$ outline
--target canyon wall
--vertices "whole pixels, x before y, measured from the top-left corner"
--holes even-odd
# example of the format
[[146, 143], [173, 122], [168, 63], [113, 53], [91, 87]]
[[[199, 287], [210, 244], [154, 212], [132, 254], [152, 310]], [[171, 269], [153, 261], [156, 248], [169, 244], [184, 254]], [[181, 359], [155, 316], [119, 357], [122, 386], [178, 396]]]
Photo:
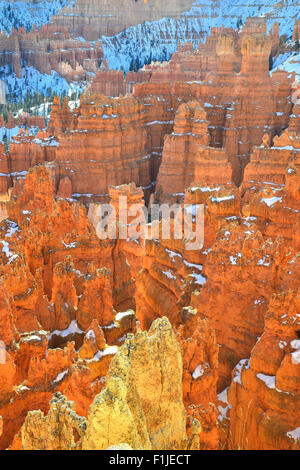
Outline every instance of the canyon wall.
[[[207, 129], [209, 133], [208, 149], [200, 151], [197, 134], [190, 126], [190, 120], [194, 118], [188, 113], [184, 116], [184, 107], [178, 109], [175, 119], [175, 129], [177, 121], [181, 130], [175, 130], [166, 140], [155, 193], [166, 198], [173, 196], [169, 188], [174, 188], [173, 194], [180, 194], [192, 182], [201, 180], [211, 182], [204, 161], [197, 164], [198, 159], [206, 159], [211, 166], [213, 160], [223, 160], [226, 167], [226, 159], [230, 162], [232, 170], [232, 178], [228, 179], [228, 174], [222, 170], [219, 174], [219, 179], [213, 174], [214, 183], [221, 183], [232, 180], [238, 187], [243, 179], [243, 172], [254, 146], [260, 144], [266, 131], [272, 137], [287, 126], [291, 109], [292, 80], [278, 72], [269, 77], [268, 62], [271, 45], [268, 36], [256, 34], [244, 36], [241, 44], [242, 58], [240, 73], [234, 72], [234, 42], [231, 36], [220, 34], [217, 44], [218, 65], [216, 71], [208, 73], [202, 83], [187, 85], [185, 92], [196, 98], [206, 113]], [[170, 90], [166, 99], [176, 101], [177, 88], [181, 89], [176, 82]], [[180, 140], [181, 152], [184, 156], [184, 161], [175, 156]], [[136, 85], [135, 94], [143, 94], [142, 85]], [[195, 142], [199, 158], [192, 147], [189, 151], [190, 141]], [[181, 94], [177, 99], [181, 101], [188, 99]], [[190, 153], [195, 169], [189, 163]], [[153, 83], [151, 91], [155, 93], [155, 87]]]
[[[271, 140], [287, 126], [292, 107], [293, 77], [282, 71], [269, 74], [269, 57], [272, 45], [272, 37], [256, 31], [263, 28], [257, 26], [252, 33], [249, 27], [239, 35], [232, 30], [214, 30], [204, 46], [194, 53], [189, 48], [178, 53], [171, 65], [153, 66], [133, 75], [141, 75], [141, 80], [146, 75], [147, 81], [133, 85], [133, 94], [112, 98], [104, 98], [103, 93], [119, 94], [119, 86], [123, 86], [124, 93], [135, 82], [124, 82], [121, 72], [100, 71], [82, 96], [80, 107], [74, 110], [69, 109], [67, 99], [61, 108], [55, 99], [47, 132], [38, 133], [35, 138], [23, 134], [12, 138], [8, 155], [3, 158], [1, 164], [1, 181], [3, 193], [24, 175], [30, 166], [45, 161], [54, 161], [57, 191], [62, 195], [80, 197], [87, 202], [108, 196], [108, 184], [117, 185], [133, 181], [144, 189], [147, 203], [151, 193], [155, 192], [155, 198], [159, 200], [179, 197], [191, 183], [212, 177], [210, 182], [220, 183], [233, 182], [238, 186], [242, 183], [244, 170], [254, 146], [260, 145], [266, 132]], [[208, 58], [210, 50], [214, 51], [214, 61], [201, 72], [204, 77], [202, 81], [184, 81], [192, 70], [196, 70], [203, 53]], [[177, 59], [185, 70], [185, 60], [194, 57], [189, 70], [170, 81]], [[182, 103], [197, 102], [202, 112], [186, 111]], [[215, 177], [214, 164], [222, 166], [219, 179]], [[199, 121], [207, 121], [205, 131]], [[203, 142], [202, 132], [207, 135]], [[178, 151], [184, 157], [178, 158]], [[257, 23], [251, 21], [252, 28]], [[194, 126], [189, 124], [194, 118]]]
[[[103, 199], [108, 193], [109, 184], [117, 185], [132, 181], [144, 188], [147, 199], [152, 191], [158, 170], [164, 136], [172, 127], [173, 121], [169, 120], [165, 103], [154, 97], [141, 101], [133, 96], [123, 97], [116, 100], [88, 93], [81, 98], [81, 107], [73, 111], [69, 110], [67, 98], [61, 109], [58, 99], [54, 101], [49, 127], [45, 132], [39, 132], [36, 137], [22, 132], [11, 140], [9, 153], [1, 160], [1, 176], [2, 192], [6, 192], [12, 183], [24, 178], [28, 170], [32, 165], [43, 162], [52, 162], [55, 169], [57, 191], [62, 195], [69, 197], [82, 198], [89, 201]], [[85, 173], [89, 177], [82, 177]], [[67, 192], [61, 188], [68, 188]]]
[[35, 28], [27, 34], [24, 28], [15, 29], [8, 37], [5, 32], [0, 34], [0, 66], [9, 66], [18, 78], [22, 78], [22, 65], [26, 64], [27, 67], [33, 67], [41, 73], [50, 75], [53, 70], [69, 81], [79, 81], [87, 78], [87, 73], [98, 69], [103, 57], [103, 54], [101, 42], [92, 43], [71, 37], [70, 31], [66, 28], [55, 26], [47, 25], [39, 29]]
[[103, 35], [111, 36], [131, 26], [136, 25], [145, 21], [151, 21], [159, 19], [164, 16], [172, 18], [178, 18], [184, 10], [188, 10], [193, 2], [190, 0], [167, 0], [162, 3], [156, 0], [147, 1], [141, 0], [126, 0], [121, 2], [117, 1], [108, 1], [104, 0], [94, 1], [77, 0], [74, 7], [67, 7], [59, 14], [52, 17], [52, 22], [60, 26], [67, 27], [75, 33], [86, 38], [88, 40], [95, 40], [99, 38]]
[[5, 361], [0, 363], [0, 406], [4, 432], [0, 439], [1, 448], [19, 448], [20, 438], [18, 433], [29, 410], [39, 409], [47, 413], [51, 396], [56, 391], [66, 394], [69, 400], [76, 400], [76, 412], [84, 416], [94, 397], [103, 387], [110, 361], [126, 337], [126, 332], [135, 332], [135, 313], [131, 310], [119, 313], [113, 308], [122, 294], [119, 288], [117, 293], [113, 281], [120, 275], [114, 260], [113, 251], [115, 241], [99, 241], [83, 206], [61, 199], [54, 201], [54, 172], [50, 167], [38, 166], [28, 172], [22, 193], [17, 199], [7, 204], [8, 218], [1, 223], [1, 242], [4, 250], [1, 254], [1, 309], [0, 336], [6, 347]]
[[[264, 331], [251, 352], [250, 360], [243, 361], [237, 366], [229, 393], [229, 401], [232, 407], [231, 412], [232, 419], [231, 424], [233, 446], [242, 449], [265, 449], [272, 450], [282, 448], [293, 450], [299, 450], [300, 446], [299, 437], [299, 376], [298, 372], [299, 362], [299, 334], [297, 316], [299, 317], [299, 292], [290, 290], [273, 296], [266, 314]], [[237, 413], [237, 406], [241, 407]]]
[[[62, 104], [55, 98], [48, 128], [33, 135], [23, 131], [11, 139], [9, 150], [0, 145], [0, 339], [3, 343], [0, 366], [0, 448], [53, 449], [106, 448], [120, 444], [135, 449], [299, 449], [299, 287], [300, 277], [299, 199], [299, 146], [300, 114], [297, 96], [299, 86], [292, 75], [280, 70], [269, 75], [269, 55], [277, 39], [276, 28], [267, 36], [265, 21], [250, 21], [242, 33], [227, 29], [213, 30], [210, 38], [194, 52], [190, 45], [181, 47], [170, 65], [152, 65], [130, 76], [133, 93], [117, 97], [104, 97], [122, 85], [122, 75], [100, 72], [82, 95], [79, 108], [71, 109], [67, 97]], [[163, 234], [164, 216], [147, 223], [153, 204], [160, 201], [187, 204], [193, 230], [202, 231], [196, 220], [200, 204], [203, 210], [204, 238], [200, 249], [187, 249], [188, 236], [179, 239], [174, 236], [175, 219], [170, 217], [170, 237]], [[146, 215], [147, 237], [130, 237], [134, 215], [117, 225], [114, 237], [99, 237], [100, 203], [109, 201], [120, 216], [119, 197], [127, 197], [126, 210], [139, 203]], [[177, 78], [170, 80], [179, 62]], [[11, 115], [9, 127], [16, 126]], [[117, 236], [126, 228], [126, 237]]]
[[[238, 189], [231, 185], [198, 184], [186, 191], [185, 202], [193, 206], [204, 203], [205, 225], [204, 247], [201, 251], [186, 250], [183, 240], [165, 240], [160, 236], [153, 240], [99, 240], [87, 218], [84, 207], [64, 199], [55, 200], [55, 170], [52, 165], [38, 166], [28, 172], [22, 194], [6, 205], [9, 218], [2, 222], [2, 326], [1, 337], [7, 348], [7, 362], [0, 366], [3, 377], [1, 392], [1, 413], [5, 432], [1, 438], [1, 447], [20, 448], [23, 438], [23, 445], [44, 446], [34, 440], [35, 419], [45, 419], [31, 412], [22, 431], [21, 427], [28, 411], [40, 409], [44, 414], [48, 412], [51, 395], [56, 389], [76, 402], [76, 413], [85, 417], [94, 397], [104, 386], [110, 362], [128, 332], [135, 331], [135, 313], [122, 309], [132, 306], [143, 329], [148, 330], [155, 319], [167, 316], [174, 330], [182, 352], [183, 368], [183, 399], [189, 419], [187, 426], [188, 435], [196, 436], [203, 449], [219, 448], [222, 436], [226, 434], [229, 413], [232, 442], [224, 440], [226, 446], [253, 448], [298, 448], [293, 432], [297, 423], [297, 409], [290, 420], [281, 401], [275, 404], [266, 397], [259, 409], [265, 410], [284, 426], [286, 437], [263, 427], [258, 436], [255, 430], [261, 415], [252, 413], [241, 444], [240, 427], [244, 422], [236, 408], [242, 403], [243, 413], [247, 414], [247, 404], [255, 392], [253, 381], [246, 386], [243, 370], [248, 368], [245, 358], [252, 357], [266, 325], [264, 319], [275, 295], [288, 289], [296, 289], [299, 282], [299, 241], [296, 230], [287, 229], [284, 212], [290, 211], [293, 228], [299, 224], [297, 180], [298, 163], [293, 162], [293, 173], [286, 172], [284, 184], [254, 182], [252, 186]], [[129, 204], [143, 201], [143, 191], [132, 184], [109, 189], [112, 204], [117, 205], [119, 195], [128, 196]], [[285, 383], [276, 387], [297, 395], [297, 384], [293, 382], [295, 374], [289, 366]], [[256, 364], [255, 374], [264, 378], [275, 375], [267, 365]], [[278, 342], [294, 341], [298, 323], [296, 318], [290, 336], [278, 333]], [[282, 317], [286, 311], [285, 303], [278, 302], [277, 307]], [[98, 405], [97, 398], [90, 415], [93, 421]], [[95, 210], [88, 214], [96, 228]], [[188, 104], [201, 117], [202, 109]], [[50, 421], [51, 412], [44, 425], [46, 434]], [[242, 401], [240, 393], [247, 393], [250, 398]], [[231, 383], [227, 401], [223, 393]], [[205, 120], [199, 119], [199, 126], [206, 126]], [[86, 447], [99, 444], [86, 441]], [[287, 406], [294, 406], [292, 396]], [[225, 406], [227, 413], [217, 412]], [[130, 445], [138, 449], [135, 439]], [[101, 398], [102, 408], [108, 406]], [[290, 299], [296, 298], [291, 290]], [[235, 389], [241, 382], [243, 388]]]

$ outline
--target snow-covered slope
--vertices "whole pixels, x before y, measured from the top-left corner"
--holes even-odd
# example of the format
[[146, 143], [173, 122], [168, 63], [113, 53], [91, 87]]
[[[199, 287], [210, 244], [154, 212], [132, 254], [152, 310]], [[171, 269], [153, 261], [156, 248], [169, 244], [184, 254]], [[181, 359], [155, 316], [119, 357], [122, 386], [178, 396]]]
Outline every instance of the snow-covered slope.
[[169, 18], [165, 18], [154, 22], [146, 22], [135, 27], [131, 27], [113, 37], [102, 37], [104, 54], [105, 58], [108, 60], [108, 64], [111, 69], [123, 69], [126, 73], [132, 66], [137, 64], [141, 66], [152, 61], [160, 61], [169, 60], [172, 54], [176, 51], [178, 42], [192, 41], [196, 47], [199, 42], [199, 37], [201, 32], [201, 28], [198, 20], [193, 18], [188, 21], [182, 19], [175, 21]]
[[209, 0], [196, 0], [191, 8], [184, 16], [189, 17], [193, 16], [198, 17], [201, 24], [201, 28], [208, 34], [211, 27], [217, 26], [236, 27], [238, 20], [245, 21], [247, 17], [262, 16], [267, 17], [269, 29], [276, 20], [280, 25], [280, 34], [286, 34], [290, 37], [293, 31], [293, 26], [295, 18], [300, 18], [300, 0], [294, 0], [221, 0], [217, 1]]
[[50, 96], [54, 91], [56, 95], [60, 95], [64, 93], [68, 94], [76, 89], [76, 85], [70, 84], [56, 72], [52, 70], [51, 75], [41, 74], [38, 70], [31, 66], [29, 67], [23, 62], [22, 71], [22, 78], [18, 78], [12, 70], [12, 67], [8, 65], [0, 67], [0, 79], [4, 81], [6, 85], [6, 92], [7, 96], [10, 101], [19, 101], [20, 99], [25, 97], [27, 92], [34, 93], [35, 91], [39, 93], [44, 93], [45, 96]]
[[237, 27], [237, 22], [244, 22], [248, 16], [262, 16], [267, 18], [268, 29], [276, 20], [280, 25], [280, 35], [285, 34], [291, 38], [295, 19], [300, 18], [300, 0], [221, 0], [217, 1], [209, 0], [196, 0], [190, 10], [183, 14], [181, 19], [175, 20], [164, 18], [158, 21], [144, 23], [135, 27], [131, 27], [113, 37], [102, 37], [104, 54], [111, 68], [127, 71], [131, 65], [137, 63], [142, 65], [150, 60], [167, 60], [176, 49], [178, 41], [192, 41], [196, 47], [200, 39], [208, 35], [212, 27]]
[[35, 23], [38, 27], [50, 22], [50, 16], [58, 13], [60, 8], [64, 8], [67, 4], [71, 4], [71, 0], [55, 0], [51, 1], [43, 0], [36, 3], [32, 2], [16, 1], [17, 2], [0, 1], [0, 31], [5, 31], [9, 34], [13, 27], [17, 29], [23, 26], [27, 32], [31, 30]]
[[282, 54], [282, 56], [279, 64], [278, 62], [274, 65], [276, 66], [280, 69], [285, 70], [288, 72], [295, 72], [295, 77], [300, 83], [300, 52], [294, 52], [293, 54], [289, 56], [288, 54]]

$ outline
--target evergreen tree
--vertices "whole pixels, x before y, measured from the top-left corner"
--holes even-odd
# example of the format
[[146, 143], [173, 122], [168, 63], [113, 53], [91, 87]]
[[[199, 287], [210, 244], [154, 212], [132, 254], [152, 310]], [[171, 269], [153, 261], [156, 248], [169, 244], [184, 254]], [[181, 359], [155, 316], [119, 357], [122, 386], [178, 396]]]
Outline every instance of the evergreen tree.
[[239, 31], [241, 27], [243, 23], [243, 22], [241, 17], [239, 17], [237, 21], [237, 28]]
[[273, 58], [271, 54], [269, 57], [269, 70], [271, 71], [273, 67]]
[[296, 33], [295, 41], [293, 49], [296, 51], [299, 51], [300, 49], [300, 44], [298, 34], [298, 30]]

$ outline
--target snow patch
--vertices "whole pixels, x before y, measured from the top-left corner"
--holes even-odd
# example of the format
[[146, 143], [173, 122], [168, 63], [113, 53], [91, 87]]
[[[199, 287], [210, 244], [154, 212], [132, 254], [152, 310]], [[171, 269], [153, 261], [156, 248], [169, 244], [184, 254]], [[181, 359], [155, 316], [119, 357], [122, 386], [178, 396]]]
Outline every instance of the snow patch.
[[57, 95], [67, 94], [68, 95], [73, 92], [80, 90], [80, 86], [73, 83], [70, 84], [53, 69], [49, 75], [40, 73], [34, 66], [28, 66], [26, 62], [22, 59], [21, 74], [21, 78], [17, 77], [12, 68], [12, 64], [8, 64], [4, 66], [0, 67], [0, 79], [5, 82], [8, 101], [19, 101], [21, 98], [24, 99], [27, 93], [32, 93], [36, 92], [40, 94], [42, 93], [46, 96], [50, 96], [54, 90]]
[[241, 379], [241, 374], [243, 369], [248, 369], [250, 364], [249, 363], [249, 359], [242, 359], [236, 366], [234, 370], [234, 374], [233, 381], [241, 385], [242, 384]]
[[278, 202], [282, 202], [282, 198], [280, 197], [273, 197], [271, 198], [263, 198], [262, 197], [261, 202], [263, 202], [269, 207], [271, 207]]
[[10, 34], [13, 28], [24, 27], [27, 32], [31, 30], [35, 24], [39, 27], [50, 22], [51, 16], [56, 14], [68, 4], [71, 6], [73, 4], [68, 0], [55, 0], [49, 1], [43, 0], [39, 2], [14, 1], [16, 2], [2, 1], [0, 3], [0, 31], [6, 31], [6, 33]]
[[51, 333], [49, 337], [49, 342], [53, 335], [62, 337], [66, 337], [70, 335], [78, 333], [79, 334], [83, 334], [84, 332], [79, 328], [76, 320], [72, 320], [70, 324], [67, 329], [61, 330], [55, 330]]
[[288, 437], [294, 440], [294, 441], [298, 441], [296, 440], [300, 439], [300, 427], [298, 427], [293, 430], [289, 431], [286, 433]]
[[296, 351], [292, 353], [291, 352], [292, 359], [292, 363], [295, 365], [299, 365], [300, 363], [300, 349]]
[[124, 318], [128, 316], [132, 316], [133, 312], [132, 310], [128, 310], [128, 311], [116, 313], [118, 314], [115, 317], [115, 321], [120, 322], [122, 318]]
[[222, 391], [222, 392], [217, 395], [219, 401], [225, 403], [226, 405], [224, 408], [222, 405], [218, 405], [218, 409], [220, 413], [218, 417], [219, 421], [222, 422], [225, 417], [226, 417], [228, 412], [231, 408], [231, 406], [228, 402], [228, 394], [229, 386]]
[[199, 364], [199, 366], [198, 364], [192, 374], [193, 379], [197, 379], [203, 375], [205, 370], [206, 369], [202, 366], [204, 365]]
[[271, 389], [275, 389], [276, 388], [275, 383], [275, 376], [265, 375], [267, 374], [258, 373], [257, 376], [260, 380], [264, 382], [267, 387]]
[[118, 347], [116, 346], [111, 346], [104, 349], [105, 350], [100, 350], [96, 353], [92, 359], [88, 359], [87, 361], [88, 363], [100, 361], [102, 357], [110, 355], [115, 355], [118, 351]]
[[66, 375], [68, 373], [68, 369], [66, 370], [65, 370], [57, 375], [57, 376], [53, 381], [53, 383], [57, 383], [61, 381]]

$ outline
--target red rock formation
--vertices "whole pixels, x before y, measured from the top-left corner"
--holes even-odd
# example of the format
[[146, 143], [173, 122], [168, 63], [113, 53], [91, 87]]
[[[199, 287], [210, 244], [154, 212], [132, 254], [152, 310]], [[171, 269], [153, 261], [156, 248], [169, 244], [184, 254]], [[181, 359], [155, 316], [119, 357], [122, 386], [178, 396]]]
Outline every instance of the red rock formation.
[[76, 275], [75, 268], [70, 256], [67, 256], [63, 262], [56, 263], [53, 272], [53, 282], [51, 303], [55, 305], [55, 323], [58, 330], [63, 330], [67, 328], [70, 323], [75, 317], [75, 312], [78, 308], [78, 300], [75, 287], [73, 282]]
[[[267, 182], [277, 185], [281, 185], [285, 183], [286, 177], [286, 173], [289, 167], [299, 168], [300, 163], [299, 156], [300, 146], [297, 133], [298, 131], [299, 119], [293, 118], [292, 117], [290, 127], [279, 137], [274, 137], [272, 146], [265, 138], [262, 145], [255, 148], [253, 153], [250, 158], [250, 162], [245, 171], [244, 182], [245, 189], [251, 185]], [[297, 107], [295, 111], [298, 112]]]
[[11, 129], [13, 129], [16, 125], [13, 115], [10, 112], [7, 123], [6, 124], [6, 128]]
[[218, 60], [218, 56], [216, 52], [219, 36], [226, 35], [231, 38], [234, 44], [233, 59], [233, 66], [235, 71], [239, 71], [241, 64], [241, 55], [238, 51], [238, 34], [232, 28], [212, 28], [211, 33], [206, 39], [204, 44], [200, 43], [198, 48], [195, 52], [191, 43], [178, 44], [178, 48], [169, 62], [158, 63], [153, 63], [145, 66], [136, 72], [127, 72], [125, 78], [121, 72], [108, 70], [106, 61], [103, 61], [100, 68], [90, 86], [94, 93], [102, 93], [109, 96], [118, 96], [133, 92], [135, 83], [153, 82], [158, 83], [190, 82], [203, 80], [208, 72], [214, 71], [217, 65]]
[[299, 156], [299, 144], [297, 135], [299, 122], [298, 105], [295, 105], [289, 128], [279, 137], [275, 137], [271, 145], [267, 136], [263, 139], [263, 143], [260, 147], [256, 147], [250, 158], [250, 163], [246, 168], [244, 182], [242, 188], [246, 205], [243, 210], [249, 215], [256, 217], [261, 231], [267, 236], [274, 237], [279, 234], [288, 241], [297, 246], [299, 245], [299, 237], [297, 228], [299, 224]]
[[295, 20], [293, 35], [293, 41], [299, 40], [300, 36], [300, 22], [299, 20]]
[[122, 71], [110, 70], [106, 67], [104, 69], [103, 64], [98, 72], [95, 77], [89, 85], [88, 90], [91, 94], [99, 94], [112, 97], [115, 96], [126, 95], [127, 93], [132, 91], [128, 85], [124, 78], [124, 74]]
[[[202, 271], [207, 280], [200, 293], [195, 292], [191, 298], [191, 304], [198, 309], [200, 314], [211, 319], [211, 325], [216, 331], [217, 341], [220, 346], [219, 357], [219, 390], [223, 390], [229, 383], [232, 368], [242, 358], [249, 357], [250, 352], [263, 330], [263, 318], [270, 297], [276, 287], [276, 266], [288, 263], [282, 246], [278, 242], [274, 244], [264, 240], [257, 227], [246, 221], [241, 226], [233, 222], [223, 229], [208, 255]], [[225, 306], [223, 298], [225, 291], [227, 300]], [[247, 289], [242, 288], [247, 284]]]
[[[86, 94], [81, 100], [81, 105], [79, 109], [73, 112], [69, 110], [66, 99], [61, 109], [58, 99], [54, 100], [49, 129], [56, 137], [49, 137], [49, 133], [39, 133], [36, 139], [22, 136], [12, 142], [12, 151], [7, 158], [7, 164], [13, 166], [14, 154], [25, 153], [23, 145], [31, 142], [40, 144], [35, 147], [37, 154], [28, 151], [28, 158], [32, 163], [55, 160], [56, 177], [59, 194], [64, 195], [63, 185], [67, 184], [67, 196], [72, 192], [74, 197], [80, 197], [84, 200], [103, 200], [103, 196], [108, 195], [108, 185], [113, 184], [118, 185], [130, 180], [143, 187], [148, 198], [157, 174], [161, 149], [165, 133], [172, 128], [172, 122], [164, 117], [166, 105], [157, 99], [149, 97], [146, 104], [131, 96], [116, 100], [98, 95]], [[23, 166], [23, 171], [28, 169], [27, 161]], [[81, 178], [84, 173], [90, 174], [88, 178]], [[112, 161], [114, 170], [112, 174]]]
[[[181, 346], [183, 362], [183, 396], [184, 402], [190, 417], [198, 419], [201, 425], [201, 432], [199, 436], [201, 449], [212, 449], [214, 450], [219, 448], [219, 435], [217, 421], [217, 416], [214, 411], [214, 406], [217, 402], [216, 387], [218, 371], [218, 349], [214, 330], [210, 328], [207, 320], [200, 320], [199, 317], [194, 318], [195, 313], [190, 309], [184, 309], [187, 314], [185, 319], [186, 323], [179, 327], [177, 338]], [[191, 315], [189, 318], [188, 310]]]
[[19, 185], [24, 179], [29, 169], [33, 166], [40, 163], [53, 160], [54, 156], [53, 152], [57, 144], [55, 140], [46, 133], [41, 135], [38, 133], [36, 138], [27, 134], [20, 130], [19, 134], [12, 139], [10, 143], [10, 148], [8, 153], [3, 155], [0, 162], [2, 192], [6, 193], [8, 189], [14, 185], [15, 194], [22, 189]]
[[[113, 303], [110, 278], [110, 271], [104, 268], [96, 270], [92, 263], [88, 268], [88, 272], [84, 281], [83, 292], [78, 305], [78, 310], [77, 317], [79, 326], [84, 330], [88, 329], [93, 318], [94, 319], [98, 320], [99, 324], [106, 326], [110, 325], [113, 319], [112, 305]], [[91, 312], [90, 307], [90, 299], [93, 298], [95, 312]]]
[[266, 236], [274, 238], [280, 234], [288, 243], [295, 246], [299, 246], [299, 234], [298, 230], [300, 218], [299, 213], [299, 176], [296, 169], [291, 167], [286, 174], [286, 187], [269, 185], [262, 189], [261, 184], [259, 188], [252, 187], [245, 196], [250, 198], [249, 203], [243, 207], [243, 211], [256, 219], [256, 222], [262, 233]]
[[265, 317], [265, 327], [262, 335], [251, 352], [250, 360], [241, 361], [233, 373], [233, 378], [229, 393], [231, 427], [232, 443], [233, 448], [274, 450], [279, 449], [299, 449], [299, 357], [299, 318], [299, 291], [291, 291], [272, 296], [268, 311]]
[[213, 184], [221, 184], [231, 181], [231, 168], [224, 150], [220, 150], [209, 147], [209, 142], [210, 138], [208, 130], [208, 122], [206, 113], [198, 101], [192, 101], [181, 105], [177, 111], [174, 124], [174, 130], [172, 134], [166, 137], [162, 158], [162, 163], [160, 167], [156, 190], [160, 200], [169, 200], [183, 195], [184, 189], [190, 186], [195, 181], [205, 181], [208, 185]]
[[77, 40], [76, 36], [71, 38], [69, 30], [65, 27], [61, 27], [58, 25], [51, 24], [42, 26], [38, 31], [35, 27], [28, 33], [25, 32], [24, 28], [14, 29], [8, 37], [5, 32], [0, 34], [0, 65], [12, 64], [13, 70], [16, 74], [18, 78], [21, 78], [21, 63], [25, 60], [28, 65], [36, 68], [40, 73], [49, 74], [54, 70], [69, 81], [76, 81], [86, 79], [86, 71], [92, 71], [91, 64], [93, 62], [95, 68], [98, 68], [103, 57], [102, 44], [98, 40], [93, 43]]
[[[5, 363], [0, 365], [0, 406], [4, 432], [0, 440], [1, 449], [11, 445], [14, 436], [20, 428], [28, 411], [35, 408], [47, 412], [49, 399], [54, 389], [62, 390], [69, 399], [76, 399], [77, 411], [85, 415], [95, 394], [102, 388], [111, 358], [118, 348], [113, 345], [111, 353], [109, 344], [121, 344], [126, 333], [135, 330], [135, 313], [118, 315], [114, 310], [110, 271], [103, 266], [112, 266], [112, 244], [98, 240], [94, 230], [88, 221], [84, 207], [61, 199], [54, 200], [54, 175], [50, 167], [38, 166], [28, 172], [22, 194], [15, 200], [7, 203], [9, 216], [0, 226], [2, 247], [0, 270], [1, 277], [0, 318], [0, 338], [7, 350]], [[84, 355], [80, 349], [84, 344], [85, 333], [99, 329], [99, 325], [103, 326], [104, 335], [91, 356]], [[77, 354], [71, 340], [80, 354], [81, 362], [77, 361]], [[18, 436], [12, 446], [18, 448]]]
[[272, 45], [272, 56], [274, 56], [278, 53], [280, 45], [280, 36], [279, 31], [280, 33], [280, 27], [278, 23], [279, 22], [275, 22], [272, 27], [270, 32]]
[[83, 436], [84, 431], [86, 427], [85, 418], [76, 414], [75, 409], [74, 402], [69, 401], [57, 391], [50, 401], [50, 408], [46, 417], [40, 410], [29, 412], [22, 428], [20, 437], [22, 449], [27, 450], [77, 450], [81, 448], [79, 439]]
[[103, 35], [111, 36], [121, 31], [130, 26], [136, 25], [145, 21], [157, 20], [163, 17], [179, 18], [181, 13], [189, 9], [193, 0], [166, 0], [163, 4], [157, 0], [153, 0], [153, 4], [146, 1], [136, 2], [129, 0], [124, 0], [120, 5], [119, 1], [112, 3], [105, 0], [93, 1], [88, 3], [84, 0], [79, 0], [74, 6], [66, 7], [58, 14], [52, 17], [52, 23], [70, 30], [76, 35], [82, 36], [89, 40], [96, 40]]
[[45, 119], [41, 116], [31, 116], [25, 113], [23, 113], [20, 117], [18, 121], [18, 126], [28, 128], [32, 127], [36, 127], [40, 129], [44, 129], [46, 128], [46, 124]]
[[210, 36], [207, 36], [205, 43], [200, 42], [197, 51], [193, 50], [192, 44], [186, 43], [183, 45], [178, 44], [178, 49], [173, 55], [170, 62], [151, 66], [146, 66], [146, 68], [152, 71], [150, 81], [159, 82], [174, 82], [185, 81], [190, 82], [204, 80], [207, 74], [216, 70], [219, 60], [219, 46], [220, 38], [225, 37], [232, 41], [233, 49], [231, 55], [232, 65], [231, 70], [239, 71], [241, 66], [241, 55], [238, 50], [238, 33], [232, 29], [223, 27], [221, 28], [211, 28]]
[[[148, 84], [139, 84], [135, 86], [134, 94], [140, 98], [145, 97], [147, 92], [158, 96], [168, 103], [169, 109], [175, 112], [178, 107], [178, 102], [186, 102], [196, 98], [205, 110], [208, 123], [208, 130], [210, 135], [209, 146], [216, 148], [223, 148], [232, 167], [232, 181], [239, 186], [243, 178], [243, 171], [248, 161], [253, 147], [260, 144], [263, 136], [267, 130], [272, 137], [276, 134], [280, 134], [287, 125], [291, 108], [290, 96], [293, 82], [281, 73], [274, 73], [272, 79], [269, 74], [269, 60], [271, 41], [267, 36], [258, 33], [244, 35], [241, 45], [242, 61], [241, 73], [235, 73], [235, 60], [236, 55], [233, 35], [222, 33], [215, 44], [215, 50], [218, 55], [218, 67], [216, 71], [208, 73], [203, 82], [190, 84], [175, 83], [170, 85], [152, 82]], [[158, 180], [166, 181], [165, 174], [165, 163], [163, 158]], [[212, 154], [208, 159], [220, 158], [220, 153], [209, 150]], [[197, 177], [201, 180], [201, 170], [206, 164], [197, 165], [193, 162], [200, 173]], [[165, 152], [165, 159], [168, 166], [169, 153]], [[165, 188], [159, 183], [159, 190], [163, 193]], [[190, 165], [183, 161], [182, 165], [184, 169]], [[185, 188], [183, 183], [181, 189], [176, 191], [183, 193]], [[221, 175], [224, 170], [220, 168], [216, 175]]]
[[[168, 320], [164, 318], [155, 322], [147, 333], [139, 331], [128, 339], [111, 362], [106, 386], [95, 399], [88, 412], [88, 420], [77, 414], [73, 403], [68, 401], [61, 393], [56, 392], [50, 402], [50, 408], [47, 415], [40, 410], [29, 411], [19, 434], [14, 441], [14, 449], [18, 444], [24, 449], [72, 450], [77, 449], [111, 449], [117, 447], [123, 449], [178, 449], [199, 450], [200, 422], [194, 417], [188, 437], [186, 431], [186, 413], [183, 405], [181, 384], [182, 378], [182, 365], [180, 349]], [[150, 365], [143, 358], [152, 357]], [[169, 384], [166, 390], [161, 384]]]
[[[57, 98], [54, 102], [48, 133], [38, 133], [37, 139], [22, 135], [14, 139], [9, 154], [0, 163], [8, 177], [2, 176], [3, 193], [14, 183], [16, 187], [15, 192], [19, 191], [17, 181], [31, 165], [45, 161], [55, 161], [56, 184], [59, 195], [80, 197], [85, 202], [101, 200], [107, 195], [109, 184], [117, 185], [133, 181], [145, 190], [146, 203], [156, 183], [165, 134], [171, 134], [175, 114], [182, 102], [197, 101], [206, 112], [207, 127], [209, 139], [204, 150], [194, 152], [199, 136], [167, 137], [163, 161], [158, 179], [157, 199], [160, 192], [168, 194], [171, 178], [168, 182], [169, 171], [181, 172], [181, 168], [176, 166], [177, 157], [170, 148], [179, 139], [184, 140], [190, 148], [186, 153], [187, 160], [181, 160], [185, 173], [184, 177], [173, 177], [176, 187], [172, 193], [182, 193], [190, 183], [209, 177], [212, 183], [224, 183], [229, 181], [230, 168], [226, 160], [230, 162], [232, 169], [232, 181], [237, 185], [241, 183], [244, 167], [254, 146], [260, 144], [266, 129], [271, 137], [282, 132], [287, 123], [290, 110], [291, 79], [287, 79], [284, 72], [274, 73], [271, 80], [268, 70], [271, 39], [261, 34], [249, 32], [240, 37], [232, 30], [213, 30], [204, 52], [214, 51], [216, 71], [204, 72], [205, 80], [199, 83], [177, 82], [169, 84], [155, 81], [155, 69], [148, 68], [152, 80], [135, 86], [134, 95], [112, 99], [93, 93], [101, 91], [112, 93], [114, 79], [107, 83], [99, 73], [82, 98], [80, 107], [74, 111], [69, 110], [67, 98], [61, 108]], [[186, 45], [183, 51], [174, 56], [174, 64], [178, 58], [199, 56]], [[127, 89], [127, 85], [119, 73], [117, 82]], [[223, 174], [223, 178], [215, 180], [213, 174]], [[187, 75], [180, 79], [186, 80], [192, 66], [188, 65]], [[197, 60], [187, 61], [197, 68]], [[198, 126], [197, 135], [204, 130]], [[236, 72], [240, 68], [243, 53], [241, 73]], [[83, 178], [82, 174], [87, 174], [89, 178]], [[112, 161], [115, 171], [111, 172]], [[220, 170], [215, 172], [216, 165]]]

